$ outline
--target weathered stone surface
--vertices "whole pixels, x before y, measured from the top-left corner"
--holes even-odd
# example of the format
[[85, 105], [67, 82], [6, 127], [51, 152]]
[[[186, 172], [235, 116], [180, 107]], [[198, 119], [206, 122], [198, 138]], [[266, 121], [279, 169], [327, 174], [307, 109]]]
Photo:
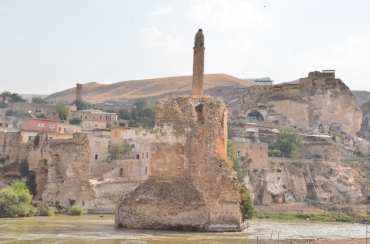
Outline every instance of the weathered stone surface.
[[343, 156], [361, 150], [363, 150], [355, 145], [357, 140], [356, 133], [360, 128], [362, 116], [361, 110], [357, 108], [356, 102], [356, 98], [343, 81], [335, 77], [335, 73], [322, 73], [317, 71], [309, 73], [308, 77], [300, 79], [296, 81], [279, 84], [272, 86], [252, 86], [243, 96], [240, 100], [229, 104], [230, 122], [249, 123], [250, 116], [255, 116], [259, 126], [264, 127], [280, 128], [282, 126], [287, 126], [296, 128], [304, 133], [317, 135], [319, 134], [328, 135], [334, 138], [339, 144], [344, 145], [340, 147]]
[[[300, 159], [301, 164], [294, 164], [294, 160], [286, 158], [269, 158], [269, 167], [259, 171], [255, 170], [249, 170], [249, 172], [245, 177], [245, 181], [247, 188], [251, 190], [255, 204], [266, 205], [279, 202], [278, 195], [284, 203], [301, 202], [307, 199], [332, 202], [337, 203], [347, 203], [354, 204], [363, 203], [365, 194], [365, 180], [352, 168], [333, 161]], [[270, 198], [274, 195], [274, 199]]]
[[122, 198], [117, 205], [115, 226], [138, 228], [191, 230], [204, 231], [239, 231], [242, 220], [240, 205], [239, 190], [237, 178], [226, 156], [227, 130], [227, 111], [225, 105], [220, 99], [208, 97], [181, 97], [168, 100], [161, 100], [156, 103], [156, 125], [154, 129], [155, 140], [151, 148], [151, 175], [149, 179], [132, 193]]

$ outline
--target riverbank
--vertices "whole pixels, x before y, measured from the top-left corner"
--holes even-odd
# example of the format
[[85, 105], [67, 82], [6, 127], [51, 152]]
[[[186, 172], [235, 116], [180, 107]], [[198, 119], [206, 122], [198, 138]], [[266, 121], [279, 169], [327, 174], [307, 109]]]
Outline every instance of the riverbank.
[[355, 239], [337, 240], [332, 240], [324, 238], [321, 238], [312, 242], [308, 242], [307, 244], [364, 244], [366, 243], [366, 239], [365, 238], [361, 239]]
[[[293, 220], [319, 221], [326, 222], [338, 222], [357, 223], [361, 223], [365, 220], [366, 212], [366, 205], [354, 205], [356, 206], [346, 205], [332, 204], [326, 209], [327, 211], [305, 203], [294, 203], [292, 204], [278, 204], [266, 206], [255, 206], [256, 212], [254, 218], [259, 219]], [[345, 210], [345, 213], [339, 212]]]
[[[125, 229], [114, 228], [114, 215], [93, 215], [71, 216], [60, 214], [51, 217], [11, 218], [4, 218], [0, 220], [0, 244], [21, 244], [25, 243], [30, 244], [46, 243], [63, 244], [95, 244], [102, 243], [106, 244], [129, 243], [164, 244], [212, 244], [214, 243], [225, 244], [233, 243], [238, 244], [243, 244], [256, 243], [257, 237], [260, 244], [276, 243], [279, 237], [279, 244], [305, 244], [321, 237], [326, 237], [332, 239], [341, 239], [362, 238], [365, 234], [365, 225], [358, 224], [338, 223], [331, 223], [308, 221], [297, 221], [261, 220], [255, 219], [251, 221], [251, 227], [242, 232], [223, 233], [184, 232], [176, 231]], [[270, 242], [271, 239], [276, 242]]]

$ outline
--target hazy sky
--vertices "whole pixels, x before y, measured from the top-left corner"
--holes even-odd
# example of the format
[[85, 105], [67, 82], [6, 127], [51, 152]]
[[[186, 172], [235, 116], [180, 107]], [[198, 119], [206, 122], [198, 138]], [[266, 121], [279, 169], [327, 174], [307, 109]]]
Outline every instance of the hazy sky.
[[48, 94], [72, 87], [77, 83], [85, 83], [93, 81], [106, 84], [127, 80], [187, 75], [192, 75], [192, 61], [194, 36], [198, 29], [202, 27], [205, 37], [205, 73], [224, 73], [241, 78], [270, 77], [277, 83], [306, 77], [309, 71], [328, 69], [335, 69], [337, 75], [353, 90], [370, 90], [370, 0], [257, 0], [253, 1], [235, 0], [198, 0], [194, 1], [178, 0], [140, 0], [102, 1], [54, 0], [36, 1], [0, 0], [0, 92], [6, 90], [11, 92]]

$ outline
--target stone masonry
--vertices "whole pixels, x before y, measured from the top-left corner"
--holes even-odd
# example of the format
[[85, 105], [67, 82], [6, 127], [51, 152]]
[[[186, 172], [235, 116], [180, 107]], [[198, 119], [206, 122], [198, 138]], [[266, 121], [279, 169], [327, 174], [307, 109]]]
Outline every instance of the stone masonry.
[[82, 91], [83, 85], [78, 83], [76, 85], [76, 100], [82, 100]]
[[204, 42], [204, 36], [202, 30], [203, 29], [199, 29], [197, 33], [196, 32], [194, 47], [193, 73], [192, 90], [192, 95], [195, 96], [202, 96], [203, 94], [203, 88], [204, 66], [204, 49], [205, 51]]
[[151, 147], [151, 174], [148, 180], [129, 194], [119, 200], [116, 211], [115, 225], [119, 227], [153, 229], [162, 229], [208, 231], [237, 231], [241, 230], [242, 217], [240, 207], [239, 188], [236, 175], [227, 157], [227, 111], [224, 103], [219, 98], [205, 97], [192, 97], [175, 98], [168, 100], [161, 100], [156, 103], [156, 125], [154, 129], [155, 141]]

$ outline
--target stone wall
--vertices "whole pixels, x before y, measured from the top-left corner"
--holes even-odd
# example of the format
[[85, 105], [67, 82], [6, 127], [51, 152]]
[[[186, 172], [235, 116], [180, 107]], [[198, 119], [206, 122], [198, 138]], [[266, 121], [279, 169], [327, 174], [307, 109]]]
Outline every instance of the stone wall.
[[240, 208], [239, 188], [236, 174], [226, 156], [227, 132], [227, 111], [223, 102], [219, 99], [208, 97], [180, 97], [168, 100], [161, 100], [156, 103], [156, 125], [154, 129], [155, 141], [151, 146], [151, 173], [150, 178], [131, 193], [122, 198], [117, 205], [116, 216], [116, 226], [139, 228], [209, 231], [239, 231], [242, 220]]
[[62, 208], [66, 209], [73, 204], [81, 206], [86, 210], [90, 207], [94, 194], [93, 188], [89, 183], [90, 161], [90, 149], [89, 142], [85, 134], [74, 134], [74, 138], [65, 140], [55, 140], [45, 141], [36, 147], [30, 148], [29, 155], [30, 169], [36, 171], [36, 182], [37, 186], [35, 199], [40, 199], [45, 203], [51, 205], [57, 205]]
[[108, 155], [109, 155], [108, 151], [108, 147], [111, 139], [107, 138], [95, 137], [90, 137], [89, 139], [91, 151], [90, 152], [90, 177], [100, 177], [107, 172], [114, 168], [112, 164], [107, 162]]
[[[233, 144], [238, 158], [241, 161], [247, 161], [250, 167], [255, 168], [264, 168], [268, 167], [268, 143], [264, 143], [244, 142], [232, 141]], [[242, 160], [242, 157], [244, 157], [244, 160]]]
[[318, 142], [316, 143], [305, 143], [300, 152], [301, 157], [304, 158], [311, 158], [318, 157], [323, 160], [339, 162], [341, 158], [340, 152], [337, 144], [332, 143], [328, 143], [322, 142], [323, 143]]

